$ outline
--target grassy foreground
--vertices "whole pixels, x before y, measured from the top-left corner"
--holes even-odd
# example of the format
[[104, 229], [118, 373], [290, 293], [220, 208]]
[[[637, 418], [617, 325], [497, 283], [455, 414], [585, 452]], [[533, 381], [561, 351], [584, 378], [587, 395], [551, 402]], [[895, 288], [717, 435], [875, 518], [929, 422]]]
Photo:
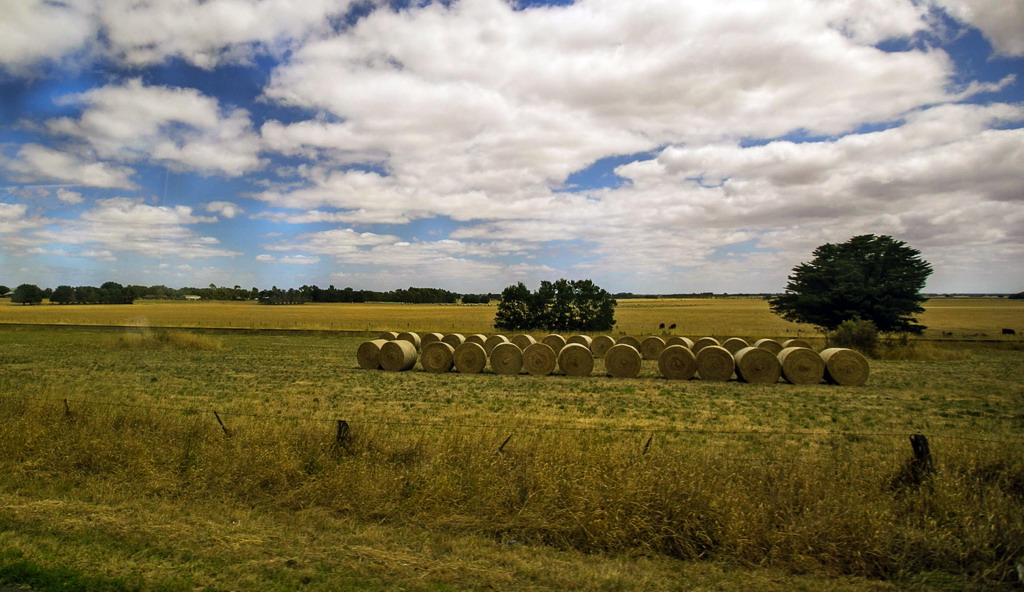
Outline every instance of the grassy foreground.
[[[0, 580], [34, 583], [53, 575], [90, 582], [84, 589], [222, 590], [455, 589], [794, 589], [798, 590], [1013, 589], [1015, 563], [1024, 552], [1023, 355], [1011, 342], [1002, 349], [959, 349], [950, 361], [878, 361], [867, 387], [720, 384], [666, 381], [648, 365], [639, 379], [547, 377], [374, 372], [356, 369], [353, 354], [362, 338], [325, 334], [294, 335], [169, 333], [158, 339], [139, 339], [139, 332], [0, 328]], [[909, 454], [908, 434], [928, 434], [938, 471], [919, 486], [898, 485]], [[337, 419], [349, 421], [349, 438], [337, 442]]]

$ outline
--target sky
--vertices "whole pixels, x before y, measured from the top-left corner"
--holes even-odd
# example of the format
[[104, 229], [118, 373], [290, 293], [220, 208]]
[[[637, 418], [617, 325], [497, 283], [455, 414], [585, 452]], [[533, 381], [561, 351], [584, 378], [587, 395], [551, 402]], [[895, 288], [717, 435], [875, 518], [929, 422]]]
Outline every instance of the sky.
[[1020, 292], [1024, 285], [1024, 0], [588, 0], [553, 2], [494, 0], [414, 1], [336, 0], [7, 0], [0, 16], [0, 285], [125, 285], [295, 287], [308, 284], [378, 290], [428, 286], [464, 293], [496, 292], [521, 280], [533, 289], [543, 280], [590, 279], [612, 293], [781, 292], [791, 271], [820, 245], [868, 233], [889, 235], [919, 250], [934, 269], [925, 292]]

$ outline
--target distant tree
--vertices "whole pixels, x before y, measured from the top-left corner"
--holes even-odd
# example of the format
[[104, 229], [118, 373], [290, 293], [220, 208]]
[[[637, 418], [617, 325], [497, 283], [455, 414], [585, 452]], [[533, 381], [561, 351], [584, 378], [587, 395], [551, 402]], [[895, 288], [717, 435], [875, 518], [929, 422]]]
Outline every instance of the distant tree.
[[10, 292], [12, 291], [9, 287], [4, 285], [0, 285], [0, 296], [4, 296]]
[[[1024, 292], [1018, 292], [1020, 293], [1013, 294], [1008, 297], [1010, 299], [1024, 299]], [[1, 287], [0, 287], [1, 290], [3, 288]]]
[[15, 288], [14, 293], [10, 302], [26, 305], [39, 304], [43, 301], [43, 291], [38, 286], [30, 284], [22, 284]]
[[495, 328], [507, 330], [521, 330], [544, 329], [554, 331], [609, 331], [614, 325], [614, 309], [616, 302], [608, 292], [598, 287], [591, 280], [571, 281], [561, 279], [553, 283], [545, 280], [534, 294], [521, 282], [506, 288], [502, 293], [495, 319]]
[[813, 324], [828, 330], [835, 330], [843, 321], [860, 319], [873, 322], [879, 331], [921, 333], [926, 327], [917, 323], [914, 315], [923, 311], [922, 303], [926, 300], [920, 292], [932, 270], [931, 265], [920, 257], [920, 252], [889, 236], [868, 235], [855, 236], [843, 244], [824, 244], [813, 251], [813, 260], [794, 267], [784, 293], [769, 299], [771, 310], [787, 320]]
[[65, 304], [69, 304], [75, 302], [75, 290], [71, 286], [65, 285], [61, 285], [56, 288], [51, 295], [50, 300], [52, 303]]
[[98, 298], [99, 302], [107, 304], [132, 304], [133, 300], [130, 293], [126, 291], [124, 287], [120, 284], [115, 282], [106, 282], [98, 289]]

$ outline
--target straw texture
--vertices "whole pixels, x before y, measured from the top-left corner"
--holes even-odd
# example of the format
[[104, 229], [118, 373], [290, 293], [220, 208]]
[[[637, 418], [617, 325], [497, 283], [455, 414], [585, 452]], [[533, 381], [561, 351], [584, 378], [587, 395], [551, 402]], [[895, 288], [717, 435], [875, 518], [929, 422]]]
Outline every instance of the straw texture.
[[738, 351], [734, 356], [737, 376], [742, 382], [772, 384], [778, 382], [782, 371], [781, 364], [778, 358], [766, 349], [749, 346]]
[[569, 376], [588, 376], [592, 373], [594, 365], [594, 358], [589, 348], [581, 344], [575, 343], [571, 343], [564, 346], [558, 355], [558, 366], [563, 373]]
[[782, 367], [782, 375], [785, 380], [793, 384], [817, 384], [821, 382], [824, 376], [825, 364], [820, 355], [810, 349], [801, 347], [791, 347], [781, 350], [777, 355]]
[[380, 369], [380, 349], [388, 341], [383, 339], [377, 339], [364, 342], [358, 347], [356, 355], [360, 368], [372, 370]]
[[479, 373], [483, 370], [487, 363], [487, 354], [482, 344], [468, 341], [454, 349], [453, 353], [454, 361], [454, 365], [457, 371], [464, 374], [474, 374]]
[[550, 346], [545, 343], [535, 343], [526, 348], [523, 352], [523, 368], [530, 374], [536, 376], [543, 376], [551, 374], [555, 368], [557, 359], [555, 353]]
[[450, 344], [436, 340], [423, 347], [421, 354], [421, 365], [425, 371], [435, 373], [445, 373], [451, 371], [454, 365], [454, 348]]
[[509, 342], [496, 344], [489, 357], [491, 368], [496, 374], [511, 375], [519, 374], [522, 370], [523, 366], [523, 352], [515, 343]]
[[708, 345], [696, 353], [697, 373], [702, 380], [713, 381], [728, 381], [732, 376], [735, 370], [735, 364], [733, 356], [729, 351], [719, 345]]
[[820, 355], [825, 364], [825, 379], [830, 383], [845, 386], [860, 386], [866, 383], [869, 373], [869, 368], [867, 360], [864, 356], [855, 350], [843, 348], [830, 348], [822, 351]]
[[389, 341], [383, 344], [380, 349], [380, 364], [383, 369], [387, 371], [405, 371], [410, 370], [414, 367], [417, 360], [417, 352], [412, 342], [400, 339], [399, 340]]
[[608, 374], [614, 377], [621, 378], [634, 378], [639, 375], [642, 364], [642, 357], [639, 351], [631, 345], [624, 343], [617, 343], [608, 350], [605, 356], [605, 367]]
[[655, 336], [649, 336], [642, 340], [639, 349], [644, 360], [658, 360], [662, 351], [666, 347], [666, 343], [662, 338]]
[[676, 344], [666, 346], [658, 358], [658, 364], [660, 373], [666, 378], [676, 380], [687, 380], [693, 378], [696, 372], [696, 362], [695, 357], [688, 347]]
[[599, 335], [592, 340], [591, 345], [591, 350], [594, 356], [599, 358], [603, 358], [607, 352], [615, 343], [614, 339], [607, 335]]

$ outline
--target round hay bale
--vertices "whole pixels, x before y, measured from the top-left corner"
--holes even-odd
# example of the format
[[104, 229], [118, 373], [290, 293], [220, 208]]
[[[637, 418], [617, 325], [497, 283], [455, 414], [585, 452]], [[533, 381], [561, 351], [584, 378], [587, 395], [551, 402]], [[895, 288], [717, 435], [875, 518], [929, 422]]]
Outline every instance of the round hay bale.
[[550, 334], [542, 338], [541, 342], [549, 346], [555, 354], [559, 354], [560, 350], [567, 344], [565, 338], [558, 334]]
[[380, 349], [380, 363], [382, 368], [387, 371], [406, 371], [413, 368], [417, 360], [417, 352], [412, 342], [402, 339], [385, 342]]
[[607, 373], [613, 377], [624, 378], [634, 378], [639, 375], [642, 364], [642, 357], [637, 348], [625, 343], [618, 343], [609, 349], [605, 355], [605, 365]]
[[454, 365], [458, 372], [468, 374], [474, 374], [479, 373], [483, 370], [487, 363], [487, 355], [483, 345], [475, 342], [467, 341], [456, 348], [453, 353]]
[[718, 340], [712, 337], [702, 337], [695, 341], [691, 349], [695, 354], [699, 353], [703, 348], [711, 346], [721, 346]]
[[584, 346], [590, 349], [593, 340], [590, 336], [584, 335], [574, 335], [567, 339], [567, 344], [579, 344]]
[[680, 336], [671, 336], [666, 342], [666, 346], [676, 345], [680, 345], [688, 349], [693, 350], [694, 342], [688, 338]]
[[658, 360], [661, 353], [665, 348], [666, 344], [662, 338], [656, 336], [649, 336], [642, 340], [639, 349], [644, 360]]
[[786, 381], [795, 384], [817, 384], [821, 382], [824, 376], [825, 368], [825, 363], [820, 355], [808, 348], [796, 347], [790, 347], [780, 351], [777, 356], [782, 368], [782, 375]]
[[380, 369], [380, 349], [388, 341], [383, 339], [378, 339], [364, 342], [358, 347], [356, 355], [359, 366], [364, 369], [373, 370]]
[[519, 374], [522, 370], [523, 366], [523, 352], [516, 343], [508, 342], [496, 344], [490, 355], [490, 362], [491, 368], [496, 374], [513, 375]]
[[594, 365], [594, 359], [591, 350], [582, 344], [576, 343], [569, 343], [558, 353], [558, 366], [565, 375], [570, 376], [587, 376], [591, 375]]
[[829, 348], [822, 351], [820, 355], [825, 364], [824, 378], [830, 383], [845, 386], [860, 386], [866, 383], [869, 373], [869, 368], [867, 360], [862, 354], [852, 349], [840, 348]]
[[466, 343], [476, 343], [482, 346], [482, 347], [486, 345], [487, 336], [480, 334], [474, 334], [466, 337], [465, 340]]
[[638, 338], [628, 335], [617, 338], [615, 342], [617, 344], [622, 344], [629, 345], [633, 347], [639, 351], [641, 346], [641, 342]]
[[446, 334], [442, 339], [443, 342], [448, 344], [455, 348], [463, 344], [466, 340], [464, 336], [455, 332], [450, 334]]
[[695, 360], [697, 368], [697, 373], [702, 380], [713, 381], [728, 381], [732, 376], [735, 370], [735, 363], [733, 355], [723, 347], [716, 345], [709, 345], [702, 348], [696, 353]]
[[449, 344], [441, 341], [434, 341], [424, 346], [421, 353], [421, 365], [425, 371], [436, 373], [445, 373], [451, 371], [454, 365], [454, 350], [456, 349]]
[[419, 351], [421, 347], [421, 338], [418, 333], [412, 332], [403, 332], [398, 335], [397, 340], [400, 340], [410, 342], [414, 347], [416, 351]]
[[533, 344], [537, 342], [535, 338], [529, 335], [525, 334], [521, 334], [514, 336], [511, 340], [511, 342], [518, 346], [521, 350], [525, 350], [528, 346]]
[[809, 349], [813, 349], [811, 345], [806, 341], [802, 339], [788, 339], [781, 344], [783, 349], [794, 347], [800, 347]]
[[749, 346], [748, 342], [741, 338], [734, 337], [724, 340], [721, 346], [728, 350], [735, 356], [737, 352]]
[[420, 350], [421, 352], [425, 350], [427, 345], [434, 342], [440, 342], [443, 338], [443, 334], [439, 333], [431, 332], [433, 333], [426, 333], [421, 336]]
[[592, 339], [591, 346], [590, 346], [592, 353], [595, 357], [602, 358], [606, 355], [608, 349], [615, 345], [615, 342], [613, 338], [607, 335], [600, 335]]
[[385, 331], [380, 334], [377, 338], [377, 340], [391, 341], [397, 339], [399, 334], [393, 331]]
[[756, 347], [760, 347], [766, 349], [772, 353], [777, 355], [783, 348], [781, 344], [773, 339], [767, 338], [763, 338], [756, 341], [753, 345]]
[[484, 344], [484, 347], [487, 354], [490, 355], [495, 347], [500, 344], [509, 342], [508, 338], [503, 335], [492, 335], [487, 338]]
[[555, 368], [557, 359], [554, 351], [550, 346], [545, 343], [534, 343], [525, 349], [522, 356], [523, 368], [530, 374], [536, 376], [543, 376], [551, 374]]
[[693, 378], [697, 370], [695, 357], [691, 350], [683, 345], [676, 344], [666, 346], [659, 356], [658, 361], [659, 370], [665, 378], [677, 380], [687, 380]]
[[773, 384], [779, 381], [782, 370], [781, 364], [778, 358], [766, 349], [748, 346], [734, 353], [736, 373], [741, 381], [749, 383], [758, 383]]

